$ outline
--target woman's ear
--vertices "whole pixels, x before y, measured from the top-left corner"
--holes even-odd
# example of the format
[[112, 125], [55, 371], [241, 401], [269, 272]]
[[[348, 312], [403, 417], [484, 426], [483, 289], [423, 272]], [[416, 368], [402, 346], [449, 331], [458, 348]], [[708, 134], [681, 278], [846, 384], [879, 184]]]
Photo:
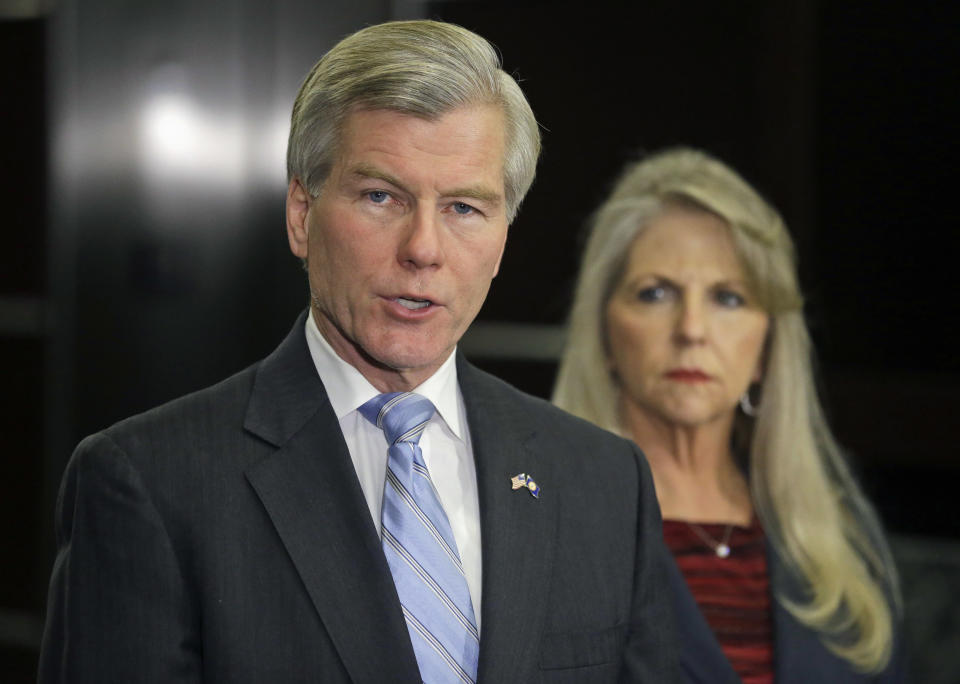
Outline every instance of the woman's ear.
[[289, 245], [292, 253], [302, 259], [306, 259], [308, 252], [308, 215], [310, 206], [311, 196], [296, 176], [289, 182], [286, 203], [286, 222]]

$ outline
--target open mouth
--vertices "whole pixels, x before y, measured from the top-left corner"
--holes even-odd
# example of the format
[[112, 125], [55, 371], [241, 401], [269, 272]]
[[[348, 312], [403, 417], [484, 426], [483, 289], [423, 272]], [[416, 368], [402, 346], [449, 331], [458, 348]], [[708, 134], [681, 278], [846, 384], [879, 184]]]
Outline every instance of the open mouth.
[[425, 299], [416, 299], [399, 297], [395, 300], [404, 307], [410, 310], [417, 310], [422, 309], [433, 303], [429, 300]]

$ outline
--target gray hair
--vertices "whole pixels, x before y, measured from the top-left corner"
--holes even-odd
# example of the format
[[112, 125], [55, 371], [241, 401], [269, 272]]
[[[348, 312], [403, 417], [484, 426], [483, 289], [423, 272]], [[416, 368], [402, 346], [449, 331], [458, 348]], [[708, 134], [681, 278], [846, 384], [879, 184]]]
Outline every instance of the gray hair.
[[620, 388], [608, 370], [605, 313], [610, 295], [622, 276], [631, 245], [651, 221], [672, 205], [691, 207], [717, 215], [728, 225], [751, 291], [770, 319], [759, 407], [755, 420], [738, 413], [733, 438], [747, 453], [751, 493], [758, 518], [786, 562], [811, 588], [809, 602], [783, 602], [801, 621], [816, 630], [831, 649], [860, 670], [880, 670], [889, 660], [892, 647], [891, 603], [899, 609], [896, 571], [874, 512], [850, 474], [841, 451], [828, 426], [816, 392], [811, 363], [812, 348], [803, 315], [792, 241], [780, 216], [740, 175], [718, 160], [698, 150], [675, 147], [628, 165], [608, 198], [594, 214], [568, 326], [568, 337], [553, 397], [554, 403], [574, 414], [627, 437], [620, 415]]
[[432, 121], [459, 106], [489, 104], [501, 107], [506, 121], [506, 146], [504, 162], [505, 199], [508, 221], [512, 221], [534, 177], [540, 149], [540, 133], [533, 113], [517, 82], [503, 70], [495, 48], [483, 38], [457, 25], [426, 20], [391, 22], [370, 26], [343, 39], [316, 63], [302, 84], [293, 108], [287, 155], [288, 181], [298, 177], [311, 195], [318, 195], [336, 159], [342, 129], [349, 114], [356, 110], [392, 110]]

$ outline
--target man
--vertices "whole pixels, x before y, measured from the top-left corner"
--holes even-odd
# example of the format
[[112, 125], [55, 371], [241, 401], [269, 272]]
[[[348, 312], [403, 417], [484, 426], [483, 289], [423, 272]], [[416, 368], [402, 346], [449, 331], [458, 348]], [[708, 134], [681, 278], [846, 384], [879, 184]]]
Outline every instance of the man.
[[368, 28], [343, 40], [312, 69], [294, 105], [288, 155], [287, 233], [292, 252], [307, 265], [311, 304], [281, 346], [265, 360], [218, 385], [113, 426], [81, 443], [65, 473], [58, 509], [59, 554], [52, 575], [40, 681], [126, 682], [392, 682], [673, 681], [676, 656], [661, 564], [666, 558], [649, 470], [637, 449], [477, 371], [455, 352], [456, 344], [480, 308], [501, 261], [509, 223], [534, 176], [539, 133], [528, 104], [485, 40], [459, 27], [435, 22], [397, 22]]

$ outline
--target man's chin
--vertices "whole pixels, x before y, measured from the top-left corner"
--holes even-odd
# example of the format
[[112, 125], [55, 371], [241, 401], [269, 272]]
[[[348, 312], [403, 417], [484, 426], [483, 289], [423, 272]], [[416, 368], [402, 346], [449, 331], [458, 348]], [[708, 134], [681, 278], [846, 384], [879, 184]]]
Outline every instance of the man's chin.
[[375, 363], [385, 369], [393, 370], [402, 373], [414, 373], [426, 370], [435, 370], [448, 358], [449, 351], [437, 354], [409, 353], [387, 353], [379, 355]]

